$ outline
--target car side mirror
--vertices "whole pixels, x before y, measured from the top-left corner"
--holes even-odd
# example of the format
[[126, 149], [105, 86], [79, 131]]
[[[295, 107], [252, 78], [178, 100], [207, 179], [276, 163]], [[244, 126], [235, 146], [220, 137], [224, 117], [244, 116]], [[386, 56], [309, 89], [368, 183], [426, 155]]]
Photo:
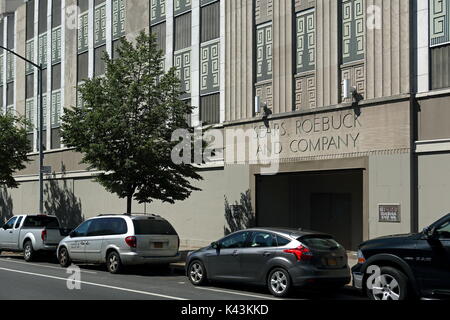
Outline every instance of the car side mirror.
[[426, 239], [431, 240], [435, 239], [436, 237], [436, 230], [437, 229], [428, 227], [423, 230], [423, 234], [425, 235]]
[[213, 249], [220, 250], [220, 243], [218, 242], [214, 242], [210, 244], [212, 245], [211, 246]]
[[75, 231], [71, 231], [69, 234], [69, 237], [72, 238], [76, 237], [76, 232]]
[[2, 226], [2, 229], [7, 230], [8, 230], [8, 224], [7, 226], [6, 224]]

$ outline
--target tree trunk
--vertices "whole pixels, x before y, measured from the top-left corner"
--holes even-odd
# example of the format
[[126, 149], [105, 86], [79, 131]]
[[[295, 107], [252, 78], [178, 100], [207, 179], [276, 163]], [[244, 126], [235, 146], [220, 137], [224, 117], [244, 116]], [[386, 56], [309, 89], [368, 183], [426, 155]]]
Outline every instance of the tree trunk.
[[127, 214], [130, 215], [131, 215], [132, 207], [132, 200], [133, 196], [131, 195], [129, 196], [127, 196]]

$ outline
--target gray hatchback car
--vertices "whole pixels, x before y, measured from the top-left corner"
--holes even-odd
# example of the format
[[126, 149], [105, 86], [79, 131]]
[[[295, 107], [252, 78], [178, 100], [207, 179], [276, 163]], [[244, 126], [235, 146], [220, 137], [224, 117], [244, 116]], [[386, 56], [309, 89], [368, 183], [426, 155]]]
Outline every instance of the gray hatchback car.
[[79, 226], [67, 237], [60, 242], [57, 251], [57, 255], [61, 266], [68, 267], [72, 262], [94, 264], [106, 264], [108, 271], [112, 273], [119, 273], [124, 265], [131, 265], [154, 264], [166, 265], [180, 260], [179, 247], [180, 241], [177, 233], [171, 224], [160, 216], [152, 215], [137, 216], [133, 215], [103, 215], [87, 220]]
[[267, 286], [271, 293], [277, 297], [284, 297], [288, 295], [292, 287], [306, 287], [318, 285], [323, 285], [334, 288], [342, 287], [349, 283], [351, 279], [346, 250], [329, 235], [316, 232], [291, 229], [263, 228], [259, 229], [251, 229], [234, 233], [214, 243], [207, 247], [191, 253], [187, 256], [187, 276], [194, 285], [204, 285], [208, 280], [223, 281], [233, 281], [241, 283], [249, 283]]

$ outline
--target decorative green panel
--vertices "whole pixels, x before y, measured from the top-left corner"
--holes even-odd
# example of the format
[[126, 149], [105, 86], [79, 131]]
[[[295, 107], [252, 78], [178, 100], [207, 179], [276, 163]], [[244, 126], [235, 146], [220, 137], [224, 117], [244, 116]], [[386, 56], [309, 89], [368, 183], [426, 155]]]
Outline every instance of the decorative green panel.
[[[0, 55], [0, 86], [4, 85], [3, 84], [4, 76], [4, 55]], [[0, 103], [3, 103], [3, 101], [0, 101]]]
[[100, 46], [106, 43], [106, 3], [103, 3], [95, 8], [94, 13], [94, 45], [95, 47]]
[[296, 64], [297, 72], [300, 73], [315, 70], [316, 61], [315, 56], [316, 52], [315, 27], [315, 11], [308, 11], [297, 16], [296, 27], [297, 46], [296, 53]]
[[166, 0], [150, 0], [150, 20], [151, 24], [156, 24], [165, 20], [166, 16]]
[[[27, 59], [34, 62], [34, 39], [33, 39], [26, 41], [26, 45], [25, 49], [26, 53], [26, 59]], [[32, 64], [26, 63], [25, 71], [27, 75], [34, 72], [34, 67]]]
[[[43, 130], [46, 130], [47, 124], [47, 104], [47, 94], [44, 94], [43, 97]], [[37, 126], [39, 129], [39, 112], [38, 115], [37, 122]]]
[[81, 53], [88, 50], [89, 46], [88, 38], [88, 12], [87, 12], [80, 15], [78, 21], [78, 53]]
[[61, 91], [59, 90], [52, 93], [51, 106], [51, 124], [52, 128], [58, 127], [60, 126], [61, 108]]
[[35, 115], [34, 110], [34, 100], [32, 97], [31, 99], [27, 99], [25, 105], [25, 115], [26, 119], [29, 123], [27, 127], [28, 132], [32, 132], [34, 128], [34, 119]]
[[8, 83], [14, 81], [15, 77], [15, 56], [10, 53], [7, 53], [6, 56], [6, 78], [6, 82]]
[[40, 35], [38, 41], [38, 63], [43, 65], [44, 69], [47, 65], [47, 61], [48, 41], [48, 34], [46, 33], [44, 33]]
[[174, 54], [174, 66], [176, 69], [176, 74], [181, 81], [181, 90], [186, 93], [180, 98], [185, 98], [190, 96], [191, 88], [191, 53], [190, 49], [186, 50], [180, 51]]
[[82, 108], [84, 107], [84, 103], [83, 98], [81, 93], [78, 89], [83, 85], [83, 82], [79, 82], [77, 86], [76, 104], [77, 108]]
[[201, 50], [201, 94], [208, 94], [214, 92], [220, 91], [220, 40], [206, 45], [202, 45]]
[[62, 43], [61, 34], [61, 27], [57, 27], [52, 30], [52, 64], [56, 64], [61, 62]]
[[174, 15], [178, 15], [188, 11], [191, 10], [192, 1], [190, 0], [174, 0]]
[[112, 27], [113, 39], [117, 39], [125, 35], [125, 31], [126, 11], [126, 0], [113, 0], [112, 5]]
[[430, 0], [429, 4], [430, 8], [429, 11], [430, 17], [429, 22], [430, 26], [430, 46], [432, 47], [441, 45], [446, 44], [450, 42], [450, 25], [449, 21], [450, 13], [450, 5], [449, 0]]
[[256, 50], [257, 54], [256, 69], [256, 74], [257, 82], [268, 80], [272, 79], [273, 68], [272, 67], [273, 60], [272, 55], [272, 45], [273, 41], [272, 36], [272, 24], [265, 24], [265, 25], [257, 27], [257, 37]]
[[343, 63], [348, 63], [364, 59], [365, 55], [365, 0], [343, 0], [341, 4], [342, 14], [342, 57]]

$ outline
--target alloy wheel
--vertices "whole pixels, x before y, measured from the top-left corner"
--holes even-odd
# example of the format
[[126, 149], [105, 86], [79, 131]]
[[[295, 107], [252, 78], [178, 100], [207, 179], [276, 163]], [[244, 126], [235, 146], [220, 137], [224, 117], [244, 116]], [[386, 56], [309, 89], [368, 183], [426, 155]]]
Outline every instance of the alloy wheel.
[[117, 270], [119, 262], [117, 256], [114, 254], [112, 254], [109, 259], [109, 267], [111, 272], [115, 272]]
[[286, 275], [281, 271], [276, 271], [278, 272], [273, 273], [270, 279], [270, 284], [273, 291], [278, 294], [283, 294], [286, 290], [288, 286], [288, 279]]
[[400, 300], [401, 292], [400, 286], [397, 280], [393, 276], [386, 274], [382, 274], [376, 281], [374, 286], [372, 289], [372, 293], [375, 300], [392, 300], [396, 301]]
[[195, 263], [191, 266], [190, 271], [190, 276], [192, 281], [196, 284], [200, 283], [202, 280], [204, 275], [202, 266], [198, 263]]

